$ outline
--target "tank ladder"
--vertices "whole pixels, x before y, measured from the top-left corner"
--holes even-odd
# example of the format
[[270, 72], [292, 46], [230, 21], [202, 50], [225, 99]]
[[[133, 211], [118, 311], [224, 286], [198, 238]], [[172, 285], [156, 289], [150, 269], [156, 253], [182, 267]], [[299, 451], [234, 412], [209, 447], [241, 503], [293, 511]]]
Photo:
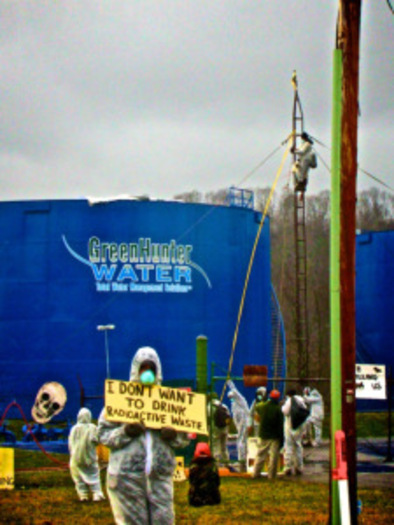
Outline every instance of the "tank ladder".
[[[295, 311], [296, 315], [295, 324], [295, 337], [297, 348], [297, 369], [298, 377], [309, 377], [309, 356], [308, 352], [309, 338], [308, 320], [307, 297], [307, 250], [305, 216], [305, 202], [304, 193], [295, 187], [294, 192], [294, 229], [295, 251]], [[297, 158], [296, 152], [297, 146], [297, 139], [300, 138], [304, 130], [304, 117], [301, 103], [298, 92], [298, 84], [295, 71], [292, 78], [292, 83], [294, 90], [294, 97], [292, 121], [293, 139], [292, 148], [293, 162], [296, 162]]]

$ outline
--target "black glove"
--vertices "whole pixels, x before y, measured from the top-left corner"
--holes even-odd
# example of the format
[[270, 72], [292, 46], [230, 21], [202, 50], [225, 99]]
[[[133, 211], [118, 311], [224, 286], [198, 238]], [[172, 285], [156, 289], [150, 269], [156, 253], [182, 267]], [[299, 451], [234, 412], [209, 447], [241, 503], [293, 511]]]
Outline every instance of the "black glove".
[[161, 438], [166, 441], [170, 441], [175, 439], [177, 435], [177, 432], [171, 427], [163, 427], [161, 430]]
[[135, 438], [139, 436], [143, 433], [145, 432], [145, 426], [141, 423], [129, 423], [131, 424], [126, 424], [124, 428], [127, 435], [128, 436], [132, 438]]

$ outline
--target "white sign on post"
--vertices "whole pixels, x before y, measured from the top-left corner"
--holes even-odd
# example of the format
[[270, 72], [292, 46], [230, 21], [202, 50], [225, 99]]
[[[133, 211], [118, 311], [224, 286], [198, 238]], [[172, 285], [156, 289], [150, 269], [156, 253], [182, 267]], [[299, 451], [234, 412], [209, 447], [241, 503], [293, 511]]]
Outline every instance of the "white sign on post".
[[356, 399], [386, 399], [386, 374], [385, 365], [369, 364], [356, 364], [356, 372], [355, 376], [356, 390]]

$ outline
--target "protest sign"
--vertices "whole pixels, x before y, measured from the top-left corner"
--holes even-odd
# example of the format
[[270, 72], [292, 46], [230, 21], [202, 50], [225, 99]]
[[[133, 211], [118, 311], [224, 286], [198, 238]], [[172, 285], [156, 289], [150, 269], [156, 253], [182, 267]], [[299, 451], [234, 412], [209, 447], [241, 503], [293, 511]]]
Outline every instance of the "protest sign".
[[385, 365], [367, 364], [357, 364], [356, 367], [355, 379], [356, 385], [356, 398], [361, 399], [386, 399], [386, 378]]
[[178, 431], [207, 435], [206, 395], [193, 392], [156, 385], [144, 385], [139, 383], [107, 379], [105, 383], [105, 416], [108, 421], [125, 423], [142, 422], [148, 428], [159, 429], [163, 427], [171, 427]]
[[9, 490], [14, 489], [14, 449], [8, 448], [0, 448], [0, 490], [4, 489]]

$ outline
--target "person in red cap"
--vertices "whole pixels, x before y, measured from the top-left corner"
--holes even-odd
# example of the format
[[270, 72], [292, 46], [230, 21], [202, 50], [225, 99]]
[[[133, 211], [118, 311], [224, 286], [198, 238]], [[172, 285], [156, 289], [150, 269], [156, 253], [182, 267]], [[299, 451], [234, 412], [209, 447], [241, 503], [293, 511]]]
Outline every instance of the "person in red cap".
[[189, 490], [188, 494], [189, 504], [196, 507], [207, 505], [215, 505], [221, 503], [221, 496], [219, 488], [220, 484], [220, 478], [217, 466], [216, 461], [212, 456], [208, 443], [202, 442], [197, 443], [193, 458], [190, 464], [189, 475]]
[[258, 433], [260, 440], [257, 453], [252, 478], [259, 478], [263, 465], [267, 455], [269, 456], [268, 471], [268, 479], [275, 479], [277, 472], [277, 468], [280, 450], [283, 445], [284, 435], [283, 431], [284, 425], [284, 421], [282, 412], [279, 403], [281, 395], [279, 391], [274, 389], [270, 393], [268, 402], [257, 404], [255, 409], [258, 415], [260, 420]]

